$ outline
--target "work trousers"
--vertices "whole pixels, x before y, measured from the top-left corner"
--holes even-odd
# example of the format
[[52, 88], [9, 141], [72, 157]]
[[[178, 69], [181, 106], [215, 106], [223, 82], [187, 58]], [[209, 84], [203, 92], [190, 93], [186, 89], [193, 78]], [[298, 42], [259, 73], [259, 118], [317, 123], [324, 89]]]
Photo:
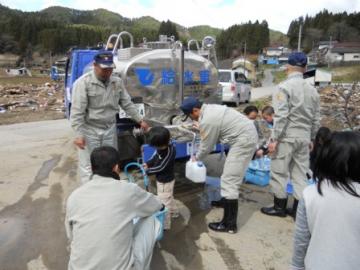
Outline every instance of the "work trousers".
[[92, 173], [90, 160], [90, 156], [93, 150], [98, 147], [103, 146], [111, 146], [117, 149], [117, 137], [116, 126], [115, 124], [106, 130], [93, 127], [89, 127], [85, 129], [85, 135], [84, 133], [85, 141], [85, 149], [78, 149], [79, 167], [79, 173], [81, 182], [84, 183], [88, 182]]
[[272, 191], [277, 198], [283, 199], [287, 197], [286, 187], [289, 179], [291, 179], [294, 192], [294, 197], [298, 200], [302, 198], [302, 193], [307, 184], [307, 178], [306, 174], [309, 169], [309, 147], [310, 141], [302, 139], [288, 139], [278, 143], [277, 150], [271, 161], [271, 178], [270, 185]]
[[173, 216], [177, 216], [178, 214], [178, 209], [177, 209], [173, 194], [174, 192], [174, 188], [175, 180], [172, 181], [167, 183], [162, 183], [158, 181], [156, 182], [157, 184], [157, 195], [162, 203], [164, 204], [168, 211], [166, 214], [165, 218], [164, 229], [168, 230], [171, 226], [171, 217]]
[[153, 216], [148, 217], [140, 219], [134, 226], [134, 237], [132, 250], [133, 250], [134, 261], [133, 270], [146, 270], [150, 269], [151, 259], [152, 259], [153, 249], [157, 239], [161, 232], [161, 225], [157, 218]]
[[239, 138], [236, 142], [231, 145], [225, 161], [224, 168], [223, 172], [221, 176], [221, 196], [227, 199], [238, 199], [239, 195], [239, 189], [243, 181], [244, 176], [247, 169], [256, 149], [257, 141], [257, 137], [255, 133], [253, 137], [245, 137]]

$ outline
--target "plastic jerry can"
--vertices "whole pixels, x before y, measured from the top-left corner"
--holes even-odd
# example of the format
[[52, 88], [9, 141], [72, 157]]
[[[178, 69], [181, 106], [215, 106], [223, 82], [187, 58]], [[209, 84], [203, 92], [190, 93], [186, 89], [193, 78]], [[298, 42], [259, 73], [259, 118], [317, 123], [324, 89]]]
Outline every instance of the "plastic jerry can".
[[188, 179], [196, 183], [204, 183], [206, 180], [206, 168], [202, 161], [196, 161], [188, 160], [186, 164], [186, 170], [185, 174]]

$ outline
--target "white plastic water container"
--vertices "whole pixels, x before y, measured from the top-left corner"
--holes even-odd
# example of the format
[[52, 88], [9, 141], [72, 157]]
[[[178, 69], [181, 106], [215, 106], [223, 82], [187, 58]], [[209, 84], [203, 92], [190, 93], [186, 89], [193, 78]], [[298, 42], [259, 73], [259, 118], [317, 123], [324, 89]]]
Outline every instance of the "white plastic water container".
[[185, 173], [187, 178], [193, 182], [198, 183], [204, 183], [206, 180], [206, 168], [204, 164], [200, 161], [196, 161], [189, 160], [186, 164], [186, 171]]

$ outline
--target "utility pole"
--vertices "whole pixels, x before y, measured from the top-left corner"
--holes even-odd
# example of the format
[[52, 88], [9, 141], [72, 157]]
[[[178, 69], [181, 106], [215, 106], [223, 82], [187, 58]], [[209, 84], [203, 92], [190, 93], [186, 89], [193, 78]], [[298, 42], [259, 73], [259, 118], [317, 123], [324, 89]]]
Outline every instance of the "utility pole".
[[246, 66], [246, 47], [247, 45], [245, 40], [244, 45], [244, 74], [245, 76]]
[[328, 68], [331, 68], [331, 56], [332, 42], [332, 36], [330, 36], [329, 44], [329, 48], [328, 55], [329, 53], [328, 62]]
[[49, 55], [50, 61], [49, 65], [50, 63], [50, 68], [52, 65], [52, 54], [51, 49]]
[[298, 45], [298, 49], [297, 49], [299, 53], [301, 50], [301, 43], [302, 29], [302, 23], [300, 23], [299, 30]]

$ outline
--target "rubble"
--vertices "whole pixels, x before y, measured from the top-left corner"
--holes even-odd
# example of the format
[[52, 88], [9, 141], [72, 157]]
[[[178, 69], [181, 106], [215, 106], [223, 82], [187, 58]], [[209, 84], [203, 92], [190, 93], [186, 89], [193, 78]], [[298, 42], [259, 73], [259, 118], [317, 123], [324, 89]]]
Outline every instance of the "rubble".
[[352, 129], [350, 130], [359, 129], [360, 125], [360, 86], [357, 84], [347, 86], [339, 85], [330, 86], [320, 90], [321, 103], [321, 107], [322, 125], [327, 126], [332, 129], [337, 130]]
[[45, 85], [39, 86], [29, 84], [7, 85], [0, 85], [0, 112], [3, 113], [21, 112], [32, 111], [64, 111], [62, 85], [46, 83]]

